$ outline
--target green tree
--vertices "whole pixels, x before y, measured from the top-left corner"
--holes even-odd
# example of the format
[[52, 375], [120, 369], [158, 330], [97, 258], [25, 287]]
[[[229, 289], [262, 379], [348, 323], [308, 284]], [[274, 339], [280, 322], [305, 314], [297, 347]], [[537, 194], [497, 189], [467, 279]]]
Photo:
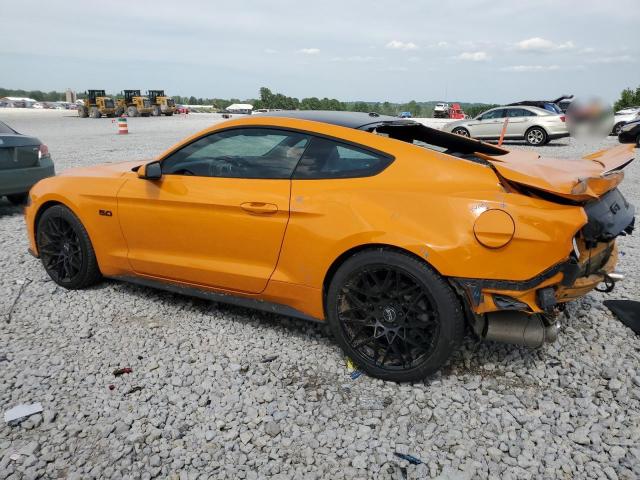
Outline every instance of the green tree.
[[627, 88], [622, 91], [619, 99], [615, 102], [614, 107], [614, 111], [634, 106], [640, 106], [640, 86], [634, 90], [630, 88]]

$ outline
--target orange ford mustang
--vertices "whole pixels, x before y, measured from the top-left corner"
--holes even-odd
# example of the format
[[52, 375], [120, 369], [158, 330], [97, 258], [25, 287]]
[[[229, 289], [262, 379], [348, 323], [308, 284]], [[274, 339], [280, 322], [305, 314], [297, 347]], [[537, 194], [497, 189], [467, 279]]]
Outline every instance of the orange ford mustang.
[[609, 290], [621, 276], [614, 271], [617, 258], [615, 238], [633, 230], [634, 210], [616, 188], [624, 176], [621, 169], [633, 159], [632, 146], [621, 146], [576, 160], [550, 160], [528, 151], [513, 151], [429, 128], [414, 121], [363, 113], [306, 111], [263, 114], [217, 124], [176, 145], [153, 161], [112, 164], [75, 169], [42, 181], [31, 190], [26, 216], [31, 252], [40, 257], [47, 272], [58, 284], [71, 289], [86, 287], [103, 276], [293, 316], [328, 322], [340, 346], [366, 373], [398, 382], [420, 379], [440, 368], [462, 340], [466, 322], [483, 338], [533, 346], [556, 339], [558, 315], [565, 303], [602, 284]]

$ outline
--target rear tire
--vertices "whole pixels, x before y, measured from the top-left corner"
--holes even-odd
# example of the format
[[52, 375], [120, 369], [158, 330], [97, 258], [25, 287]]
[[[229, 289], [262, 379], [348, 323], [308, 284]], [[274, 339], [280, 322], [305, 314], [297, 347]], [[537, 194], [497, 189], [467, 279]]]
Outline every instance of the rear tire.
[[81, 289], [94, 284], [100, 279], [101, 275], [93, 247], [86, 230], [78, 218], [66, 207], [62, 205], [56, 205], [49, 208], [41, 215], [37, 225], [36, 241], [41, 260], [45, 269], [54, 282], [68, 289]]
[[534, 146], [541, 146], [548, 142], [548, 136], [545, 130], [540, 127], [531, 127], [525, 134], [525, 140], [529, 145]]
[[165, 116], [172, 116], [173, 114], [173, 112], [167, 112], [166, 111]]
[[457, 127], [452, 130], [452, 133], [462, 136], [466, 137], [470, 137], [470, 133], [469, 132], [466, 128], [461, 127]]
[[326, 308], [328, 323], [338, 343], [346, 354], [369, 375], [380, 379], [401, 382], [419, 381], [440, 369], [462, 342], [465, 324], [461, 304], [449, 285], [425, 263], [409, 255], [380, 248], [356, 253], [342, 264], [335, 274], [327, 291]]
[[159, 105], [157, 105], [152, 108], [152, 115], [157, 117], [161, 115], [161, 110]]
[[86, 107], [82, 106], [81, 105], [78, 109], [78, 116], [81, 118], [85, 118], [88, 116], [88, 112]]
[[9, 202], [17, 206], [25, 204], [28, 198], [28, 193], [21, 193], [17, 194], [7, 195], [7, 200], [8, 198]]

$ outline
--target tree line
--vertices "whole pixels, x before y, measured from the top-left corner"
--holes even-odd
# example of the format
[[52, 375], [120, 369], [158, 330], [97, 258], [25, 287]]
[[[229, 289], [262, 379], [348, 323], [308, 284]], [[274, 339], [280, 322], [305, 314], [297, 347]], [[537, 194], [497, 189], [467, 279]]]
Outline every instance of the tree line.
[[[261, 108], [291, 110], [331, 110], [342, 111], [375, 112], [380, 114], [396, 116], [402, 112], [410, 112], [413, 117], [431, 117], [436, 102], [419, 102], [412, 100], [406, 103], [353, 101], [345, 102], [336, 99], [312, 97], [299, 99], [279, 93], [273, 93], [268, 87], [261, 87], [259, 93], [259, 98], [242, 100], [235, 98], [226, 99], [216, 98], [204, 98], [192, 96], [187, 97], [177, 95], [172, 97], [178, 104], [199, 105], [212, 105], [216, 108], [223, 110], [233, 103], [251, 103], [256, 110]], [[38, 101], [64, 101], [66, 97], [65, 92], [0, 88], [0, 98], [7, 96], [32, 98]], [[633, 106], [640, 106], [640, 86], [635, 89], [627, 88], [622, 91], [620, 97], [614, 104], [614, 111]], [[469, 116], [474, 117], [484, 111], [499, 105], [496, 104], [472, 103], [461, 102], [460, 105]], [[85, 92], [78, 92], [78, 98], [85, 98]], [[107, 94], [114, 98], [119, 94]]]
[[635, 90], [628, 88], [624, 89], [621, 93], [620, 98], [615, 102], [614, 107], [614, 112], [628, 107], [640, 106], [640, 85]]

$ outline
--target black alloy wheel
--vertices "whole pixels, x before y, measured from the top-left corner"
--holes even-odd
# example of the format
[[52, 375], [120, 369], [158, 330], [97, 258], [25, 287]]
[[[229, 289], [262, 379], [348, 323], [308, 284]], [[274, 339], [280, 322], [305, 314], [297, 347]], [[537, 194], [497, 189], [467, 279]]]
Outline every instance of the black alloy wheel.
[[422, 379], [439, 369], [462, 340], [464, 328], [464, 322], [460, 303], [449, 286], [430, 268], [423, 262], [402, 253], [382, 250], [362, 252], [351, 257], [336, 273], [327, 296], [327, 305], [329, 321], [334, 334], [345, 351], [358, 365], [370, 375], [392, 381], [413, 381]]
[[75, 215], [69, 209], [59, 204], [46, 210], [39, 219], [37, 229], [37, 245], [39, 254], [44, 267], [49, 276], [58, 284], [66, 288], [73, 289], [83, 288], [96, 282], [101, 277], [94, 251], [86, 231]]

